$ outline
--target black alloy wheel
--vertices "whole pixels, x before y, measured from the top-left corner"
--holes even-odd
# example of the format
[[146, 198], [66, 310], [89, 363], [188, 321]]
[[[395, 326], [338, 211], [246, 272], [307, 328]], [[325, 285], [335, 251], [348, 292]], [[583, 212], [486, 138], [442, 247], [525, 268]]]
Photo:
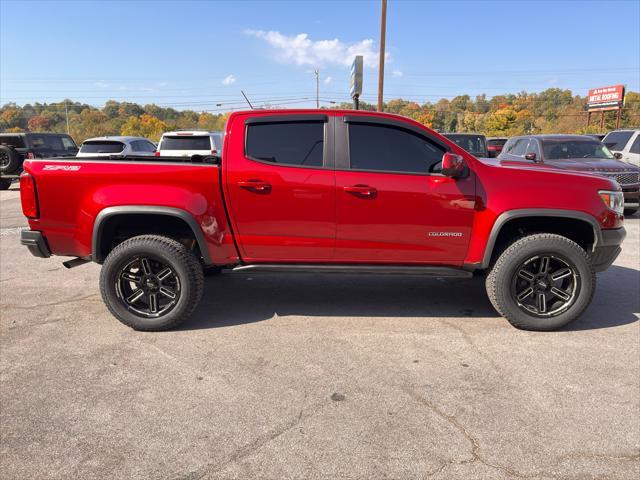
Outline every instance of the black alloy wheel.
[[568, 260], [552, 254], [544, 254], [532, 257], [521, 263], [513, 276], [511, 292], [516, 301], [519, 308], [530, 314], [540, 317], [549, 317], [557, 315], [567, 310], [573, 303], [579, 292], [580, 284], [580, 276]]

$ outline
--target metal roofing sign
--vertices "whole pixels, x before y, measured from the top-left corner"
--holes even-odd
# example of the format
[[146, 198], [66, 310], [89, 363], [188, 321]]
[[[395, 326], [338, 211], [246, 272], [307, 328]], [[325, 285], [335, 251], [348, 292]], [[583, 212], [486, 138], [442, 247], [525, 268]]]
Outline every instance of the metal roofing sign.
[[613, 86], [602, 87], [589, 90], [587, 104], [589, 110], [608, 108], [621, 108], [624, 100], [625, 89], [624, 85], [615, 85]]

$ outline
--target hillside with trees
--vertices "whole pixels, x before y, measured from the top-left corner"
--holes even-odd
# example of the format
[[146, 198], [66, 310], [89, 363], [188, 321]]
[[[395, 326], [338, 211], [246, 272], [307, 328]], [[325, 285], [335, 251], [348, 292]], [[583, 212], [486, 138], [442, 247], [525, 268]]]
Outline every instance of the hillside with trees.
[[[574, 95], [570, 90], [553, 88], [537, 93], [525, 93], [499, 95], [488, 98], [485, 94], [472, 98], [468, 95], [457, 96], [451, 99], [442, 99], [435, 103], [419, 103], [401, 99], [390, 100], [385, 105], [385, 111], [410, 117], [436, 130], [446, 132], [477, 132], [492, 136], [506, 136], [537, 133], [589, 133], [604, 132], [615, 128], [615, 116], [613, 112], [606, 114], [604, 127], [600, 128], [600, 113], [593, 115], [591, 127], [587, 128], [586, 98]], [[164, 131], [178, 129], [193, 129], [222, 130], [229, 114], [201, 112], [163, 107], [152, 104], [146, 105], [110, 100], [100, 107], [67, 100], [60, 103], [6, 104], [0, 108], [0, 132], [43, 131], [66, 132], [68, 127], [71, 134], [78, 143], [90, 137], [109, 135], [127, 135], [144, 136], [156, 142]], [[640, 93], [627, 91], [621, 127], [640, 126]], [[361, 102], [361, 109], [374, 110], [372, 105]], [[334, 106], [340, 108], [352, 108], [351, 102]]]

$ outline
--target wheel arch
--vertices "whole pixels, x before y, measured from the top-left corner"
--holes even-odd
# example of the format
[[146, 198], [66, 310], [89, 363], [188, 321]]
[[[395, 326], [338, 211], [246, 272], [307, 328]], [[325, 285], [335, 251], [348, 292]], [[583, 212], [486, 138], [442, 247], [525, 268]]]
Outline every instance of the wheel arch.
[[118, 206], [108, 207], [101, 210], [95, 218], [92, 235], [92, 260], [97, 263], [102, 263], [105, 258], [103, 239], [106, 226], [115, 219], [133, 215], [152, 216], [162, 217], [175, 220], [182, 223], [193, 235], [205, 265], [212, 264], [205, 238], [201, 229], [193, 215], [186, 211], [178, 208], [157, 206], [131, 205]]
[[[558, 209], [520, 209], [504, 212], [499, 215], [494, 224], [487, 241], [482, 262], [478, 268], [485, 269], [490, 266], [500, 248], [500, 235], [510, 229], [530, 222], [534, 225], [538, 224], [542, 226], [537, 232], [554, 233], [562, 234], [570, 229], [569, 225], [575, 226], [579, 225], [582, 230], [575, 235], [585, 236], [588, 231], [591, 236], [588, 243], [592, 249], [602, 243], [602, 233], [596, 218], [584, 212]], [[566, 223], [559, 229], [559, 220], [568, 220], [572, 223]], [[545, 228], [545, 219], [549, 229]], [[571, 235], [564, 235], [575, 240]], [[584, 246], [586, 246], [583, 242], [577, 242]]]

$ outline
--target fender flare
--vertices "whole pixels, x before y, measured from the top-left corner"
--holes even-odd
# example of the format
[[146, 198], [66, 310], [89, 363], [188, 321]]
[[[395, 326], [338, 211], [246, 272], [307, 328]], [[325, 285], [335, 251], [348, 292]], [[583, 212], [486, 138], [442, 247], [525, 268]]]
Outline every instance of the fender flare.
[[100, 242], [102, 231], [107, 220], [113, 217], [121, 215], [134, 214], [161, 215], [174, 217], [183, 220], [189, 227], [192, 231], [198, 244], [205, 265], [211, 265], [212, 263], [208, 250], [206, 241], [201, 229], [193, 215], [186, 211], [178, 208], [157, 206], [131, 205], [109, 207], [105, 208], [99, 212], [94, 221], [92, 237], [92, 252], [91, 257], [94, 262], [98, 263], [102, 263], [104, 259], [100, 254]]
[[533, 217], [546, 217], [567, 218], [580, 220], [590, 224], [593, 230], [594, 238], [594, 248], [603, 242], [601, 229], [597, 221], [593, 216], [583, 212], [571, 210], [533, 208], [535, 209], [522, 209], [506, 211], [499, 215], [493, 226], [485, 247], [482, 263], [475, 268], [485, 269], [489, 267], [491, 259], [497, 238], [502, 228], [507, 222], [516, 218]]

